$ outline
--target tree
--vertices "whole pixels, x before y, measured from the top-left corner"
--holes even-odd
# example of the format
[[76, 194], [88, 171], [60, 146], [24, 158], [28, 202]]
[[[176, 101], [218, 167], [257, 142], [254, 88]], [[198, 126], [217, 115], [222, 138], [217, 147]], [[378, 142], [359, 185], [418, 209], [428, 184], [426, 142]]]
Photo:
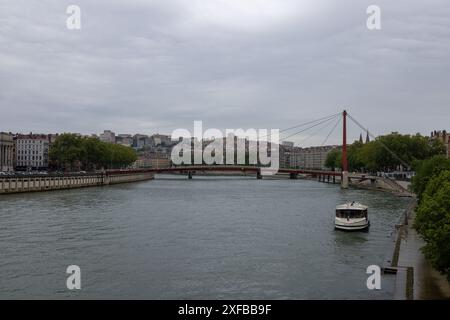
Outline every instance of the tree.
[[[411, 164], [419, 160], [423, 160], [433, 156], [445, 153], [445, 147], [441, 141], [437, 139], [430, 140], [426, 137], [421, 136], [420, 134], [412, 135], [404, 135], [394, 132], [390, 134], [378, 137], [374, 140], [368, 143], [363, 143], [356, 141], [348, 147], [347, 155], [348, 159], [349, 170], [354, 171], [385, 171], [394, 170], [400, 165]], [[333, 168], [332, 163], [336, 167], [341, 168], [341, 161], [336, 161], [342, 154], [341, 150], [328, 153], [326, 164], [327, 167]]]
[[93, 170], [103, 168], [112, 168], [125, 167], [137, 160], [137, 153], [130, 147], [102, 142], [95, 138], [87, 137], [83, 137], [73, 134], [61, 134], [50, 147], [50, 159], [54, 167], [68, 171], [84, 169], [85, 170]]
[[80, 137], [76, 135], [72, 134], [61, 134], [55, 141], [51, 146], [49, 151], [49, 155], [51, 163], [59, 169], [69, 170], [73, 169], [77, 161], [81, 159], [83, 150], [82, 147], [82, 142]]
[[341, 151], [335, 148], [336, 149], [332, 149], [327, 155], [325, 163], [325, 167], [329, 168], [334, 171], [337, 168], [341, 167], [340, 164], [340, 162], [342, 158], [341, 153], [342, 155]]
[[436, 269], [446, 275], [450, 283], [450, 170], [442, 170], [438, 175], [434, 175], [428, 182], [424, 192], [422, 200], [418, 208], [414, 226], [424, 239], [426, 244], [422, 249], [426, 257]]
[[364, 144], [356, 140], [353, 144], [348, 147], [348, 151], [347, 154], [349, 170], [352, 171], [359, 171], [364, 169], [365, 165], [365, 164], [361, 156], [363, 152], [361, 152], [364, 146]]
[[447, 151], [446, 148], [446, 147], [443, 141], [439, 139], [433, 139], [430, 144], [430, 156], [439, 155], [445, 155]]
[[134, 162], [137, 158], [137, 154], [132, 148], [121, 145], [113, 144], [107, 144], [107, 153], [109, 157], [110, 163], [109, 167], [115, 168], [127, 166]]
[[413, 168], [417, 174], [413, 177], [411, 187], [418, 197], [420, 203], [422, 199], [422, 195], [426, 188], [429, 181], [434, 177], [438, 175], [443, 171], [450, 170], [450, 160], [444, 156], [438, 155], [426, 160], [413, 162]]

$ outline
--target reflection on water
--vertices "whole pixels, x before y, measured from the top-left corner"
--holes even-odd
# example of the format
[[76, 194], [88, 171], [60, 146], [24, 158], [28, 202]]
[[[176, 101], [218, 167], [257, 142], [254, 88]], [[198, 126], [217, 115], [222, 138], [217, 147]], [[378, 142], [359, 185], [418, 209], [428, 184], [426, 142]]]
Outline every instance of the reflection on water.
[[[77, 298], [230, 299], [248, 298], [281, 299], [391, 298], [393, 287], [392, 279], [383, 278], [381, 291], [369, 291], [366, 287], [366, 267], [372, 264], [381, 264], [389, 242], [389, 236], [406, 205], [406, 200], [383, 193], [360, 190], [341, 190], [339, 186], [300, 180], [257, 180], [253, 178], [199, 177], [189, 180], [165, 176], [153, 181], [86, 189], [0, 196], [0, 298]], [[355, 199], [369, 206], [371, 226], [369, 231], [352, 233], [334, 230], [334, 210], [336, 205]], [[65, 286], [67, 265], [78, 264], [82, 271], [82, 290], [75, 292], [68, 291]]]

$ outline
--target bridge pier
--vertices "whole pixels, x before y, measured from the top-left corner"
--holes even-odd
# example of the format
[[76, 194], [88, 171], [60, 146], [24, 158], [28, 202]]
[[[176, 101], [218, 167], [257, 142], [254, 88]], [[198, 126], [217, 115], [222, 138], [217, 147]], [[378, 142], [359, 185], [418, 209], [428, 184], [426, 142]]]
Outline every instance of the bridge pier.
[[327, 181], [329, 184], [330, 180], [330, 175], [327, 175]]
[[188, 171], [188, 179], [191, 180], [193, 176], [192, 171]]
[[333, 184], [337, 183], [336, 182], [336, 176], [333, 175], [332, 181], [333, 179]]
[[259, 180], [263, 179], [262, 178], [261, 170], [258, 170], [256, 176], [257, 179]]
[[348, 173], [347, 171], [343, 171], [342, 174], [341, 179], [342, 179], [341, 183], [341, 187], [344, 189], [348, 189], [349, 181]]

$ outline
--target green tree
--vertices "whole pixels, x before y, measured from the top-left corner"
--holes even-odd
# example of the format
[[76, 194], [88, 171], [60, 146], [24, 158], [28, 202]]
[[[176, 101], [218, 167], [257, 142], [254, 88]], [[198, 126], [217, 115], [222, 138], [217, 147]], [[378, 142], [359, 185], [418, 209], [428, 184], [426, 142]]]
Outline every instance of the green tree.
[[50, 149], [50, 159], [54, 167], [68, 171], [73, 170], [93, 170], [103, 168], [120, 168], [127, 167], [137, 159], [137, 153], [130, 147], [102, 142], [95, 138], [87, 137], [83, 137], [73, 134], [62, 134], [55, 140]]
[[450, 160], [444, 156], [438, 155], [426, 160], [414, 162], [413, 167], [416, 173], [412, 180], [411, 188], [415, 192], [418, 197], [420, 203], [422, 200], [422, 195], [426, 188], [429, 181], [434, 177], [438, 175], [443, 171], [450, 170]]
[[362, 158], [362, 150], [364, 146], [364, 144], [358, 141], [355, 141], [352, 145], [348, 146], [347, 156], [348, 160], [348, 166], [350, 171], [359, 171], [364, 169], [365, 165], [365, 164]]
[[426, 257], [436, 269], [446, 275], [450, 282], [450, 170], [443, 170], [438, 175], [434, 175], [428, 182], [423, 194], [422, 200], [418, 208], [414, 226], [424, 239], [426, 243], [423, 249], [424, 254]]
[[135, 151], [131, 148], [126, 146], [114, 144], [107, 144], [107, 152], [105, 153], [108, 157], [110, 162], [108, 168], [120, 168], [125, 167], [136, 161], [137, 155]]
[[[417, 161], [426, 159], [436, 155], [442, 155], [445, 151], [445, 146], [440, 140], [436, 139], [429, 141], [429, 139], [418, 134], [414, 135], [404, 135], [394, 132], [390, 134], [378, 137], [373, 141], [364, 144], [358, 141], [348, 146], [348, 154], [347, 152], [349, 171], [383, 171], [394, 170], [400, 165], [411, 164]], [[326, 166], [332, 168], [333, 162], [337, 168], [341, 168], [341, 162], [335, 161], [341, 156], [342, 152], [338, 151], [331, 153], [327, 156]]]
[[54, 166], [59, 169], [69, 170], [73, 170], [79, 160], [83, 158], [83, 154], [82, 139], [78, 136], [74, 134], [61, 134], [55, 141], [51, 146], [49, 153], [50, 160], [53, 165]]
[[447, 151], [446, 148], [446, 147], [443, 141], [438, 139], [432, 139], [432, 140], [430, 144], [430, 156], [439, 155], [445, 155]]
[[328, 153], [326, 158], [325, 165], [328, 169], [329, 168], [334, 171], [337, 168], [341, 167], [340, 162], [342, 158], [341, 157], [341, 151], [335, 148], [336, 149], [333, 149]]

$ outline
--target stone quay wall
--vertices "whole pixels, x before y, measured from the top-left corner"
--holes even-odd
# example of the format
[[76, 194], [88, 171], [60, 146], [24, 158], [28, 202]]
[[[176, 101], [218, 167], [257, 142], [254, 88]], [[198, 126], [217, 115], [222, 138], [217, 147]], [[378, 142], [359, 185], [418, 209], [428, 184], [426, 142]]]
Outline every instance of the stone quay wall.
[[106, 172], [100, 173], [73, 174], [55, 175], [17, 175], [4, 177], [0, 176], [0, 194], [46, 191], [77, 188], [86, 187], [101, 186], [113, 184], [150, 180], [154, 178], [154, 173], [136, 170], [131, 171], [115, 171], [110, 173]]

